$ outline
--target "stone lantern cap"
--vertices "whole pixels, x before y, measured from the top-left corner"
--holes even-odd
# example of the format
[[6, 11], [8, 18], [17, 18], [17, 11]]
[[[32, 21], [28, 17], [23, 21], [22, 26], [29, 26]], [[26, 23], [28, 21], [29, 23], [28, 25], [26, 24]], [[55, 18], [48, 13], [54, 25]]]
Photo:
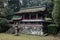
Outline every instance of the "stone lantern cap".
[[13, 16], [12, 20], [14, 21], [18, 21], [22, 19], [22, 17], [20, 16]]

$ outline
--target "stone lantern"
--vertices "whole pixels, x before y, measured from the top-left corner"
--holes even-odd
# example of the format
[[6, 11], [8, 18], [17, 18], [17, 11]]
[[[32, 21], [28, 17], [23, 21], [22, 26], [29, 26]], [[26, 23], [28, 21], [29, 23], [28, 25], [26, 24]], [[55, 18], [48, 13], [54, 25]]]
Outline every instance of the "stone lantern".
[[17, 16], [13, 16], [12, 21], [13, 19], [14, 25], [13, 26], [15, 29], [15, 35], [18, 36], [19, 34], [18, 35], [19, 29], [19, 25], [22, 18], [22, 17]]

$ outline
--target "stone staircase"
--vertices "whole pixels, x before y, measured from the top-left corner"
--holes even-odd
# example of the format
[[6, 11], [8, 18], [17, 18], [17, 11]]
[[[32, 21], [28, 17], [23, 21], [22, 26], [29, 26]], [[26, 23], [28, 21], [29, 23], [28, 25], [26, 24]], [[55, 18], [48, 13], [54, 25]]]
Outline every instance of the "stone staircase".
[[15, 30], [12, 26], [6, 33], [10, 34], [14, 34], [15, 32]]

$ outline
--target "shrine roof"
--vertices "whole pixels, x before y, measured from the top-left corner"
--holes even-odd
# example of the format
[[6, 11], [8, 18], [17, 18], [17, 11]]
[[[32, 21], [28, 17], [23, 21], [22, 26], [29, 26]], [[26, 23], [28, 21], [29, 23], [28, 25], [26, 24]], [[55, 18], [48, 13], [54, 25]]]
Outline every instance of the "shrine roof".
[[37, 7], [33, 8], [22, 8], [16, 13], [25, 13], [34, 12], [45, 11], [47, 9], [44, 7]]

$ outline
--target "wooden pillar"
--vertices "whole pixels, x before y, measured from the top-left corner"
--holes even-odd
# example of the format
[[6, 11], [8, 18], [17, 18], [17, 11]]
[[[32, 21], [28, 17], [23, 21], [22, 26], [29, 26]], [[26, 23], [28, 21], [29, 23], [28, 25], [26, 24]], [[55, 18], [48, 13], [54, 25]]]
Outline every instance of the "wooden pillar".
[[41, 23], [41, 35], [43, 35], [44, 34], [43, 29], [43, 23]]
[[29, 14], [29, 19], [31, 19], [31, 14]]
[[14, 21], [13, 27], [15, 28], [15, 23]]
[[36, 19], [38, 19], [38, 14], [36, 14]]
[[23, 15], [23, 19], [25, 19], [25, 16], [24, 18], [25, 15]]
[[20, 20], [18, 23], [18, 28], [20, 28]]
[[43, 29], [41, 27], [41, 35], [43, 35]]

